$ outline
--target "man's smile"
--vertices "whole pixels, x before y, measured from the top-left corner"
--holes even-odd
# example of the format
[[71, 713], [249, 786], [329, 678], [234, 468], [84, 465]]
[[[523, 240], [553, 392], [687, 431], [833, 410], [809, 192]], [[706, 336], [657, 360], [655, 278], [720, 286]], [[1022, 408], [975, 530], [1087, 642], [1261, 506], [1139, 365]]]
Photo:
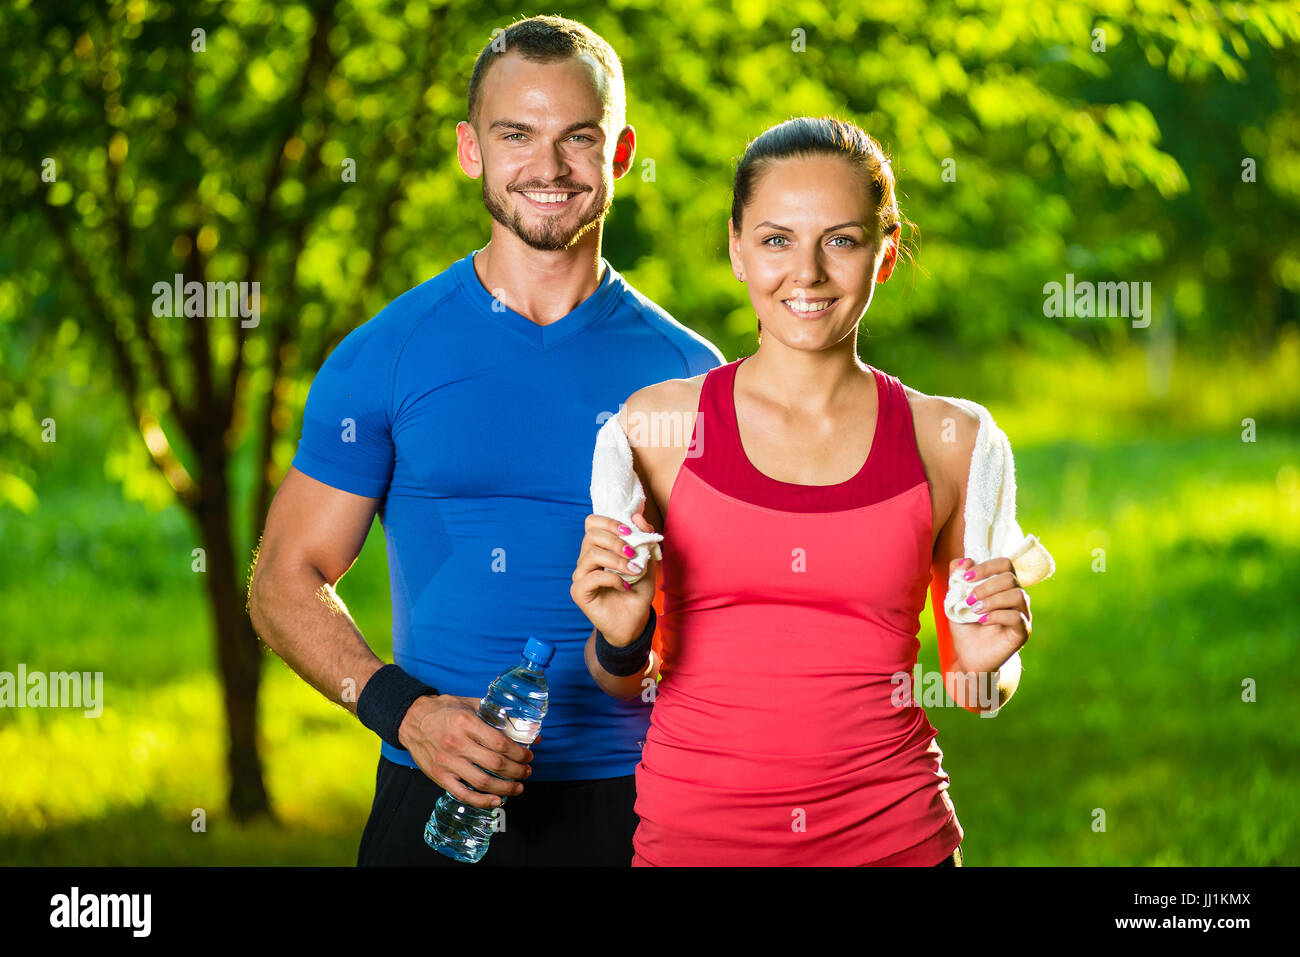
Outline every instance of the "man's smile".
[[556, 191], [518, 190], [517, 192], [526, 198], [534, 206], [540, 209], [547, 210], [562, 209], [575, 196], [580, 194], [572, 191]]

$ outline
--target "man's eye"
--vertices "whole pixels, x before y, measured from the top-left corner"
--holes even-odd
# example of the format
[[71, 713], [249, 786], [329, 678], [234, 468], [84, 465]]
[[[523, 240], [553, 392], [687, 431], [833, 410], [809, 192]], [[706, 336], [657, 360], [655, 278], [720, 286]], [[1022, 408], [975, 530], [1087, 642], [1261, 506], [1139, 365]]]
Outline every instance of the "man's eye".
[[584, 134], [576, 134], [570, 138], [575, 139], [584, 140], [590, 142], [594, 141], [593, 138]]
[[511, 141], [514, 137], [518, 137], [523, 138], [524, 134], [517, 132], [508, 134], [504, 137], [507, 141]]

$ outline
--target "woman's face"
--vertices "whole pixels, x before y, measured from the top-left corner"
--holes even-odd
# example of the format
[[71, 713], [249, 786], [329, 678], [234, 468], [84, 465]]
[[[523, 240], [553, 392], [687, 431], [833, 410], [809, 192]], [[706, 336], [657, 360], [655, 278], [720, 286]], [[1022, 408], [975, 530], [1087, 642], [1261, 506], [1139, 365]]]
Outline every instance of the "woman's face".
[[744, 208], [739, 234], [731, 222], [729, 248], [734, 274], [745, 282], [765, 339], [769, 336], [792, 348], [813, 351], [826, 349], [856, 334], [858, 323], [871, 301], [876, 282], [884, 282], [893, 271], [900, 228], [896, 227], [887, 251], [880, 255], [868, 181], [849, 160], [832, 156], [781, 159], [766, 166], [759, 175], [749, 205]]

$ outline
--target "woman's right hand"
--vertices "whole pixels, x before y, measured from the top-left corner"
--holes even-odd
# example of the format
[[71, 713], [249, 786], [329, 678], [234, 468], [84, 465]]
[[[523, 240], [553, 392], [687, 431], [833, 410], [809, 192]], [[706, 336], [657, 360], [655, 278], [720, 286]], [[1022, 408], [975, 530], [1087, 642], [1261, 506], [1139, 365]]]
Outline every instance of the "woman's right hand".
[[[586, 518], [584, 537], [571, 588], [571, 598], [611, 645], [622, 648], [631, 645], [641, 633], [648, 620], [655, 590], [655, 559], [651, 556], [644, 575], [630, 587], [617, 573], [604, 570], [611, 567], [632, 574], [638, 573], [629, 554], [633, 550], [620, 538], [621, 523], [614, 519], [593, 514]], [[653, 527], [639, 514], [632, 519], [641, 531], [654, 532]]]

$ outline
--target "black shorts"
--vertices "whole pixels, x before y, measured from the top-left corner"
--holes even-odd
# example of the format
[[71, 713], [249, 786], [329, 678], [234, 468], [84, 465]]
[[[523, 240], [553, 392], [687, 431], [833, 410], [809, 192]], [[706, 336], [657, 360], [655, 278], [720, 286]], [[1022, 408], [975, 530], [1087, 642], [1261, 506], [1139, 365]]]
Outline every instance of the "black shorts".
[[934, 866], [964, 866], [963, 857], [960, 845], [954, 849], [953, 853]]
[[639, 820], [635, 813], [635, 776], [559, 782], [524, 781], [524, 793], [508, 798], [503, 806], [504, 828], [494, 833], [485, 856], [475, 864], [457, 861], [430, 848], [424, 841], [424, 830], [436, 803], [445, 791], [419, 770], [379, 758], [374, 804], [360, 841], [357, 866], [434, 866], [457, 867], [509, 866], [601, 866], [630, 867], [634, 853], [632, 839]]

